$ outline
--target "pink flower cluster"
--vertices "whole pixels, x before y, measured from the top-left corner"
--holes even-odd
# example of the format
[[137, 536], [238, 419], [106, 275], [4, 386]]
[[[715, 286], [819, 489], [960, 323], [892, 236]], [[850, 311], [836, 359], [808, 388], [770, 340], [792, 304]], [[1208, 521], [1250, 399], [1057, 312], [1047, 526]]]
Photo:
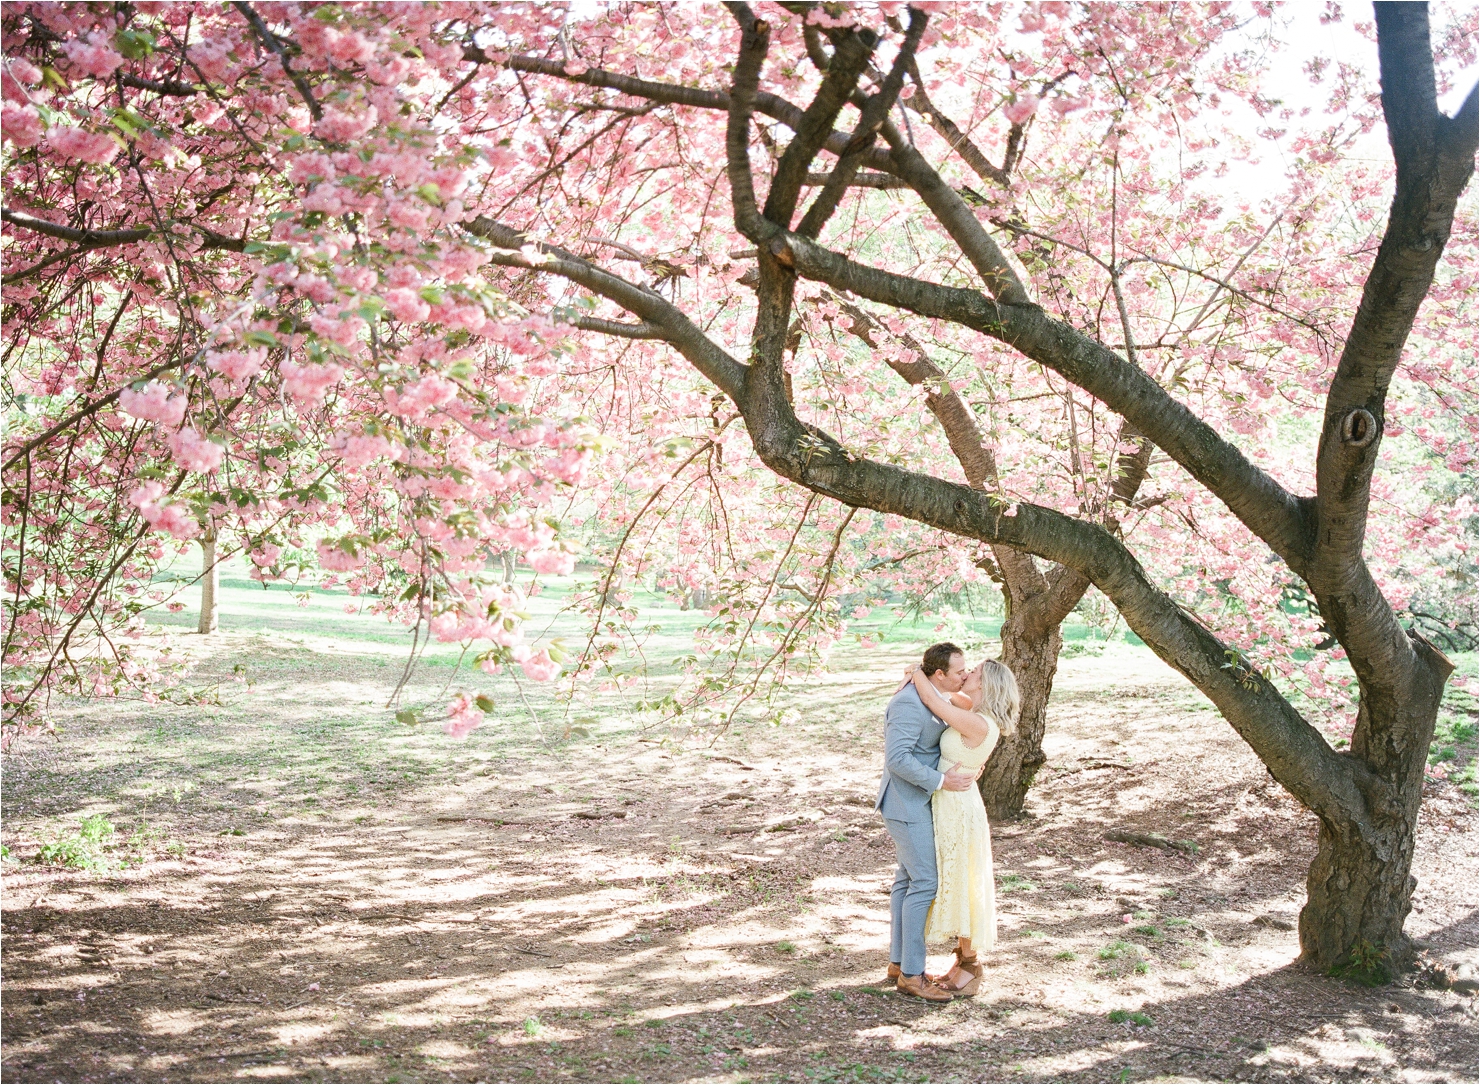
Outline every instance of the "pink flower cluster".
[[558, 676], [561, 668], [559, 663], [552, 660], [547, 650], [543, 649], [536, 653], [530, 651], [529, 647], [521, 645], [512, 650], [515, 660], [519, 662], [527, 677], [534, 681], [542, 682], [551, 680]]
[[388, 291], [384, 299], [386, 307], [395, 320], [405, 323], [414, 323], [427, 319], [431, 311], [431, 307], [415, 290], [404, 287]]
[[218, 351], [208, 352], [206, 356], [207, 365], [213, 370], [230, 379], [237, 380], [250, 378], [262, 370], [266, 357], [266, 351], [262, 348], [244, 350]]
[[1026, 94], [1018, 97], [1004, 108], [1003, 113], [1010, 124], [1021, 124], [1027, 121], [1036, 111], [1040, 103], [1039, 96], [1032, 94]]
[[394, 447], [386, 438], [376, 435], [361, 435], [357, 436], [338, 434], [330, 440], [329, 449], [340, 458], [341, 462], [346, 468], [353, 469], [362, 467], [378, 459], [394, 456]]
[[175, 463], [187, 471], [206, 472], [215, 470], [221, 464], [224, 449], [194, 428], [183, 428], [169, 436], [168, 441]]
[[179, 539], [191, 539], [199, 533], [199, 525], [186, 509], [179, 505], [164, 501], [164, 488], [158, 481], [147, 481], [129, 497], [129, 503], [139, 509], [140, 513], [153, 529], [164, 531]]
[[33, 146], [41, 140], [44, 130], [39, 114], [32, 106], [6, 100], [0, 108], [0, 133], [18, 147], [24, 148]]
[[64, 159], [72, 159], [93, 164], [106, 164], [114, 158], [121, 146], [110, 136], [67, 125], [57, 125], [48, 130], [46, 137], [48, 147]]
[[211, 80], [220, 80], [225, 76], [231, 65], [230, 57], [231, 45], [224, 40], [207, 40], [190, 46], [187, 51], [188, 58], [194, 66], [198, 67], [204, 77]]
[[337, 572], [348, 572], [360, 568], [364, 562], [363, 556], [358, 553], [351, 553], [340, 544], [331, 540], [321, 540], [316, 545], [320, 566], [326, 570]]
[[377, 109], [370, 107], [358, 114], [334, 109], [325, 110], [322, 118], [315, 125], [315, 134], [326, 141], [347, 143], [365, 136], [375, 125], [378, 118]]
[[142, 390], [124, 389], [119, 396], [118, 403], [121, 410], [136, 419], [151, 421], [173, 428], [180, 426], [184, 418], [186, 407], [186, 398], [182, 395], [170, 396], [170, 387], [156, 380], [151, 380]]
[[391, 412], [408, 420], [421, 421], [428, 411], [453, 399], [457, 393], [457, 384], [437, 374], [430, 374], [398, 390], [388, 388], [382, 393]]
[[72, 64], [88, 74], [100, 79], [108, 78], [124, 61], [124, 57], [95, 35], [91, 41], [74, 40], [63, 43], [60, 48]]
[[534, 572], [546, 575], [568, 575], [574, 570], [575, 560], [573, 555], [561, 549], [551, 547], [532, 550], [525, 554], [525, 560]]
[[336, 363], [308, 363], [300, 365], [284, 361], [280, 367], [284, 390], [298, 402], [311, 404], [322, 402], [329, 388], [341, 380], [344, 373], [343, 367]]
[[443, 727], [444, 733], [455, 738], [464, 738], [483, 724], [485, 717], [483, 710], [477, 706], [475, 699], [467, 694], [459, 694], [449, 705], [448, 718]]

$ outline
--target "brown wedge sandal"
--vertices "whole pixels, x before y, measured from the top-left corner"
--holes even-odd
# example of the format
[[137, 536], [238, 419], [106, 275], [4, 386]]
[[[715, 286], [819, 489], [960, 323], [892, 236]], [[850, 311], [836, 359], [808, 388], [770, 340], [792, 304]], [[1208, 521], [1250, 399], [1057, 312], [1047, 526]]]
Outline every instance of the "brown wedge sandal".
[[956, 963], [953, 969], [944, 975], [935, 978], [935, 983], [956, 997], [967, 998], [974, 997], [978, 992], [984, 972], [983, 966], [979, 962], [975, 952], [969, 957], [963, 957], [958, 947], [956, 951]]

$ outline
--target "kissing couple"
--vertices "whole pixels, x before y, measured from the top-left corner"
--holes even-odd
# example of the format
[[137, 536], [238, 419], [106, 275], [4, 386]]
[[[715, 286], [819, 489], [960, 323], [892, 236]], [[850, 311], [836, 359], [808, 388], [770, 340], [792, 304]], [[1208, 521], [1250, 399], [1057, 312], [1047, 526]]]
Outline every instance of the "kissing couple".
[[[900, 993], [938, 1004], [977, 994], [983, 972], [976, 950], [991, 950], [995, 944], [995, 897], [989, 829], [984, 804], [976, 783], [1000, 736], [1014, 734], [1020, 709], [1020, 694], [1013, 674], [1003, 663], [990, 659], [968, 672], [963, 651], [951, 642], [928, 647], [921, 665], [909, 667], [886, 712], [885, 766], [876, 804], [896, 848], [898, 868], [891, 892], [891, 937], [888, 976]], [[939, 942], [956, 938], [955, 965], [943, 976], [924, 975], [927, 942]]]

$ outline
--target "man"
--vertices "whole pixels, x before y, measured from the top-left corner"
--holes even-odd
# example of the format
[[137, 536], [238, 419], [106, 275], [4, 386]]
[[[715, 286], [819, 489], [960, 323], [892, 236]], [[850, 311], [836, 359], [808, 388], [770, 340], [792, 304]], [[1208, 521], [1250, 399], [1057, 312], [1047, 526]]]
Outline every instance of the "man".
[[[939, 772], [940, 738], [947, 726], [925, 708], [912, 682], [907, 681], [890, 702], [886, 714], [885, 765], [876, 805], [895, 844], [898, 867], [891, 893], [891, 940], [889, 975], [901, 993], [937, 1004], [951, 1001], [953, 996], [924, 976], [926, 949], [924, 934], [927, 916], [938, 886], [931, 795], [937, 788], [962, 792], [973, 785], [975, 774], [964, 771]], [[961, 689], [967, 674], [963, 652], [951, 642], [928, 647], [921, 662], [925, 676], [945, 698]]]

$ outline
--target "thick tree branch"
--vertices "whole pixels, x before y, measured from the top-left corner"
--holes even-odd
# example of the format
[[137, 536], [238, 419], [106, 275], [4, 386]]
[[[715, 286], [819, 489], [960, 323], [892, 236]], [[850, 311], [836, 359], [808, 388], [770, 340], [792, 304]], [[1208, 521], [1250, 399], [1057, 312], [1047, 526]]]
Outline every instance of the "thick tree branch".
[[[17, 227], [77, 244], [83, 249], [91, 249], [136, 243], [161, 233], [153, 226], [100, 231], [65, 226], [6, 209], [0, 209], [0, 219]], [[244, 239], [232, 238], [192, 223], [187, 226], [202, 236], [202, 249], [243, 252], [246, 244]], [[26, 269], [24, 273], [17, 271], [16, 276], [32, 273], [34, 269]]]
[[1029, 304], [1029, 298], [1021, 282], [1004, 255], [958, 192], [951, 188], [908, 141], [904, 140], [892, 125], [886, 127], [886, 134], [898, 172], [916, 191], [974, 266], [991, 295], [1007, 306]]
[[[849, 187], [882, 190], [895, 190], [909, 188], [908, 184], [901, 178], [888, 174], [869, 172], [858, 172], [853, 175], [848, 183]], [[809, 172], [804, 185], [815, 187], [825, 185], [832, 175], [831, 173]]]
[[655, 325], [645, 322], [633, 324], [599, 318], [582, 316], [575, 319], [573, 326], [581, 329], [618, 337], [636, 340], [666, 339], [664, 331]]
[[887, 119], [903, 86], [907, 66], [912, 59], [923, 35], [928, 19], [923, 11], [911, 7], [909, 29], [889, 73], [884, 79], [878, 91], [867, 99], [847, 149], [838, 159], [825, 185], [805, 214], [796, 231], [803, 236], [816, 238], [841, 201], [858, 170], [865, 153], [874, 147], [880, 127]]
[[[778, 162], [763, 212], [769, 222], [788, 230], [811, 162], [824, 145], [842, 108], [852, 96], [859, 77], [867, 66], [877, 39], [871, 31], [861, 29], [840, 37], [815, 98], [803, 113], [800, 125]], [[839, 168], [852, 157], [856, 171], [857, 152], [852, 136], [838, 163]], [[810, 224], [820, 230], [821, 220]]]
[[127, 244], [145, 240], [155, 232], [153, 227], [141, 227], [102, 231], [75, 228], [53, 223], [5, 208], [0, 210], [0, 220], [21, 228], [91, 248]]
[[[891, 353], [883, 355], [886, 364], [911, 385], [927, 387], [925, 404], [937, 420], [972, 489], [1001, 494], [995, 451], [981, 431], [970, 408], [919, 342], [906, 332], [899, 340], [914, 354], [911, 359], [899, 359]], [[991, 554], [1013, 598], [1029, 601], [1047, 590], [1048, 582], [1030, 556], [1007, 547], [993, 546]], [[835, 302], [851, 321], [850, 331], [874, 350], [881, 327], [876, 319], [862, 308], [835, 295]]]
[[[982, 179], [1004, 188], [1010, 184], [1009, 171], [992, 164], [980, 149], [952, 120], [941, 113], [928, 96], [916, 62], [912, 58], [909, 72], [917, 91], [905, 106], [914, 109], [947, 143], [950, 148]], [[1021, 125], [1013, 125], [1012, 132], [1019, 133]]]
[[172, 80], [153, 80], [120, 72], [118, 79], [122, 85], [130, 88], [148, 91], [164, 96], [183, 97], [192, 97], [201, 92], [200, 88], [194, 85]]
[[1289, 493], [1147, 375], [1104, 346], [1052, 317], [1035, 305], [1001, 305], [977, 291], [930, 283], [859, 264], [797, 235], [778, 235], [769, 244], [798, 274], [874, 301], [981, 331], [1050, 368], [1099, 399], [1149, 437], [1227, 505], [1254, 533], [1264, 540], [1301, 576], [1308, 563], [1310, 536], [1305, 503]]
[[[1373, 472], [1381, 446], [1387, 392], [1418, 311], [1432, 283], [1437, 263], [1449, 238], [1457, 203], [1473, 172], [1477, 142], [1476, 99], [1474, 91], [1453, 121], [1438, 113], [1426, 4], [1378, 3], [1376, 8], [1383, 105], [1396, 167], [1396, 185], [1389, 220], [1329, 391], [1318, 451], [1315, 548], [1307, 580], [1328, 625], [1345, 650], [1378, 717], [1395, 718], [1386, 709], [1415, 696], [1416, 662], [1434, 659], [1404, 631], [1368, 569], [1362, 554]], [[1363, 737], [1354, 734], [1354, 750]]]
[[734, 79], [729, 99], [726, 135], [727, 174], [731, 190], [732, 206], [738, 228], [753, 239], [768, 232], [757, 206], [754, 181], [749, 161], [750, 122], [761, 69], [769, 44], [769, 24], [753, 16], [744, 4], [730, 4], [730, 8], [741, 28], [741, 45], [734, 71]]
[[462, 224], [462, 229], [504, 251], [493, 253], [491, 262], [504, 266], [556, 274], [577, 283], [618, 304], [650, 326], [662, 330], [662, 338], [676, 347], [703, 375], [733, 399], [741, 393], [748, 370], [711, 341], [677, 308], [659, 295], [627, 281], [559, 247], [531, 240], [517, 229], [481, 216]]

